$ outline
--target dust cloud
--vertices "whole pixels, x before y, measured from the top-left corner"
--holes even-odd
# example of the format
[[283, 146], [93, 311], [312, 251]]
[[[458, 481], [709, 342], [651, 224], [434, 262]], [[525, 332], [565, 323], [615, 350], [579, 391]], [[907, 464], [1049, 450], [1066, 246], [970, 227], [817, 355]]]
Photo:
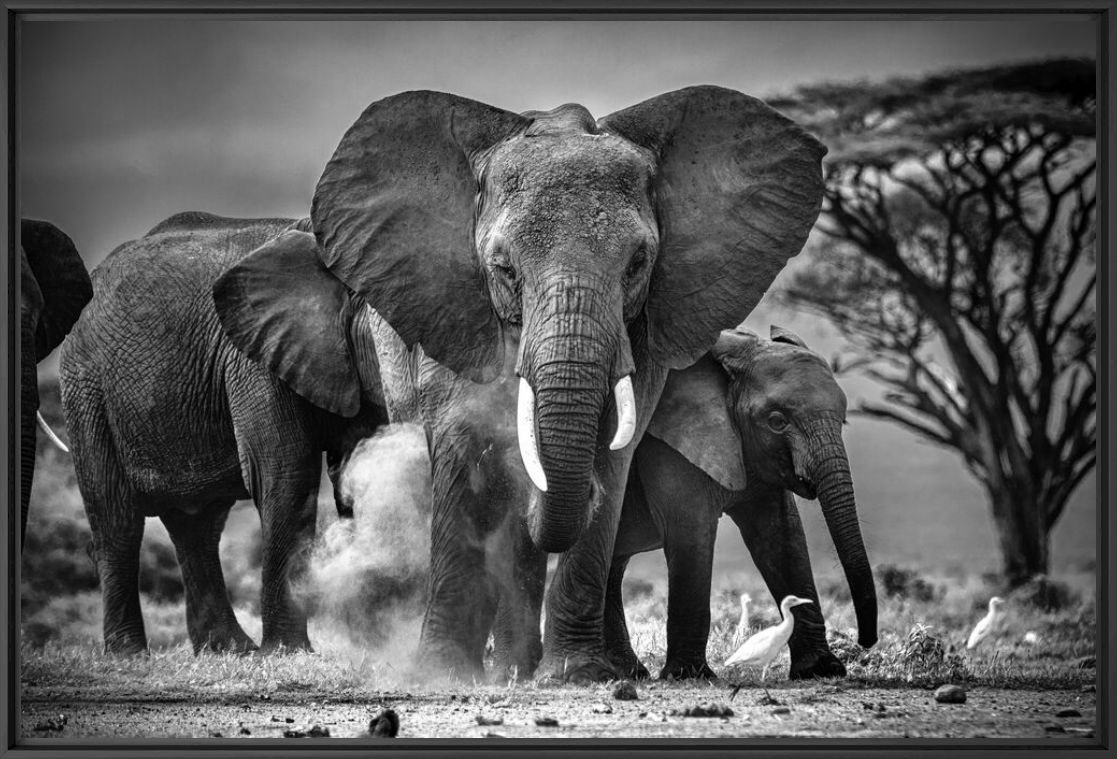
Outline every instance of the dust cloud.
[[337, 643], [377, 649], [381, 654], [397, 660], [409, 657], [418, 641], [429, 573], [431, 486], [429, 458], [423, 428], [416, 424], [393, 424], [360, 442], [343, 465], [339, 489], [353, 503], [354, 517], [333, 522], [318, 536], [308, 558], [306, 572], [292, 588], [293, 595], [311, 617], [318, 637], [335, 638]]

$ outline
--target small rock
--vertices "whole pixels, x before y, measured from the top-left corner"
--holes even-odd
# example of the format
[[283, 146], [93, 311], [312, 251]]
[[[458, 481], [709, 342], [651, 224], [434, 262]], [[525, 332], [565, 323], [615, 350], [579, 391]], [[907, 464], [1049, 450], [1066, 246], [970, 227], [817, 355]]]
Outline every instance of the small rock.
[[484, 735], [484, 737], [489, 738], [505, 738], [506, 736], [502, 734], [490, 731], [487, 731]]
[[481, 726], [491, 726], [502, 725], [504, 721], [502, 718], [493, 718], [487, 717], [479, 713], [476, 717], [477, 724]]
[[546, 716], [538, 717], [533, 720], [537, 726], [544, 727], [557, 727], [559, 724], [558, 720], [552, 717]]
[[1082, 692], [1091, 693], [1096, 692], [1096, 684], [1091, 683], [1082, 686], [1081, 690]]
[[790, 708], [786, 706], [777, 707], [772, 710], [772, 714], [779, 715], [783, 715], [790, 714]]
[[712, 704], [702, 704], [689, 707], [682, 710], [672, 710], [671, 716], [696, 717], [704, 718], [707, 717], [728, 717], [733, 716], [734, 712], [729, 706], [710, 703]]
[[241, 727], [239, 731], [238, 732], [239, 735], [251, 735], [251, 731], [246, 727]]
[[1074, 666], [1079, 669], [1096, 669], [1096, 656], [1084, 656], [1077, 660]]
[[32, 730], [41, 732], [50, 731], [62, 731], [69, 720], [65, 714], [59, 714], [54, 717], [48, 718], [47, 720], [37, 723]]
[[396, 712], [392, 709], [388, 708], [383, 710], [370, 720], [369, 728], [369, 732], [373, 737], [388, 738], [393, 738], [398, 735], [399, 727], [399, 718]]
[[328, 728], [315, 724], [307, 732], [307, 737], [315, 738], [330, 737], [330, 732]]
[[647, 711], [642, 711], [638, 713], [638, 718], [643, 718], [647, 717], [648, 713]]
[[1057, 712], [1055, 716], [1061, 718], [1065, 718], [1082, 717], [1081, 713], [1077, 710], [1072, 708], [1065, 708]]
[[621, 680], [614, 689], [613, 694], [614, 699], [619, 700], [638, 700], [638, 693], [635, 684], [628, 680]]
[[609, 714], [613, 713], [612, 707], [607, 704], [603, 703], [595, 703], [592, 708], [592, 712], [596, 714]]
[[303, 738], [307, 737], [306, 732], [301, 730], [295, 729], [288, 729], [283, 731], [283, 737], [288, 738]]
[[967, 696], [965, 689], [960, 686], [951, 684], [941, 686], [935, 690], [934, 695], [935, 700], [940, 703], [945, 703], [960, 704], [966, 702]]
[[1049, 733], [1064, 733], [1066, 732], [1065, 728], [1061, 725], [1052, 723], [1044, 726], [1044, 730]]
[[290, 717], [285, 717], [284, 720], [287, 724], [292, 724], [295, 722], [294, 718]]
[[224, 738], [223, 734], [219, 731], [214, 731], [209, 733], [210, 737], [217, 738]]

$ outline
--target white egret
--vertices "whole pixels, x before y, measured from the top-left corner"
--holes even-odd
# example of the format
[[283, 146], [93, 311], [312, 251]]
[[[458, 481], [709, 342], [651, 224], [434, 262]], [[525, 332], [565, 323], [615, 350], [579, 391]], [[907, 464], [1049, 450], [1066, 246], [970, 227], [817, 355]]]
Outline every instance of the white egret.
[[744, 639], [747, 633], [749, 626], [749, 610], [748, 606], [752, 599], [748, 593], [742, 593], [740, 597], [741, 613], [736, 630], [733, 637], [733, 645], [739, 645]]
[[[794, 626], [794, 617], [789, 610], [795, 606], [812, 603], [812, 600], [789, 595], [780, 602], [782, 620], [779, 624], [763, 629], [750, 637], [723, 663], [726, 667], [738, 664], [762, 664], [762, 669], [760, 680], [762, 687], [769, 666], [788, 642], [792, 634]], [[771, 697], [765, 686], [765, 692], [770, 702]], [[742, 686], [738, 685], [733, 694]]]
[[987, 614], [975, 625], [968, 639], [966, 646], [967, 650], [973, 650], [994, 631], [1003, 616], [999, 608], [1005, 602], [1000, 596], [994, 596], [989, 602]]

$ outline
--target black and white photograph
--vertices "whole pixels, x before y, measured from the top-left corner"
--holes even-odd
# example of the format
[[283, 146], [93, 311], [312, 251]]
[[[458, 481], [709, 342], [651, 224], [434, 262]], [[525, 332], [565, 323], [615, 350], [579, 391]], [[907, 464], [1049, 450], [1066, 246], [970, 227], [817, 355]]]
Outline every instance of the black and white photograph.
[[9, 166], [9, 472], [7, 538], [9, 748], [111, 746], [394, 748], [565, 739], [573, 746], [780, 746], [822, 739], [828, 747], [929, 745], [1095, 747], [1106, 741], [1106, 475], [1099, 463], [1098, 256], [1114, 206], [1104, 200], [1107, 18], [1099, 12], [825, 14], [393, 14], [19, 13], [8, 8]]

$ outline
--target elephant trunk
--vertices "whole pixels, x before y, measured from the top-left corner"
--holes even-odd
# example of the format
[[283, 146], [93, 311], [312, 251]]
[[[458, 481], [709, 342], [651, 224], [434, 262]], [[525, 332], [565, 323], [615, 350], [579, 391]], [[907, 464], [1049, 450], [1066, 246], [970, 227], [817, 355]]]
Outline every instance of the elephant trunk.
[[842, 419], [826, 417], [814, 420], [806, 432], [810, 443], [805, 469], [808, 475], [816, 487], [821, 508], [849, 585], [857, 619], [860, 645], [869, 648], [877, 642], [877, 600], [874, 580], [860, 530], [849, 463], [841, 435]]
[[626, 340], [617, 314], [617, 324], [603, 323], [598, 314], [610, 312], [593, 308], [603, 298], [589, 287], [574, 287], [567, 284], [557, 286], [525, 323], [521, 345], [519, 419], [521, 452], [528, 472], [539, 491], [533, 498], [528, 520], [530, 536], [538, 549], [557, 553], [572, 547], [588, 522], [594, 496], [591, 487], [602, 414], [607, 397], [617, 384], [618, 407], [625, 406], [614, 443], [632, 438], [628, 427], [635, 427], [630, 385], [616, 375], [620, 342]]

